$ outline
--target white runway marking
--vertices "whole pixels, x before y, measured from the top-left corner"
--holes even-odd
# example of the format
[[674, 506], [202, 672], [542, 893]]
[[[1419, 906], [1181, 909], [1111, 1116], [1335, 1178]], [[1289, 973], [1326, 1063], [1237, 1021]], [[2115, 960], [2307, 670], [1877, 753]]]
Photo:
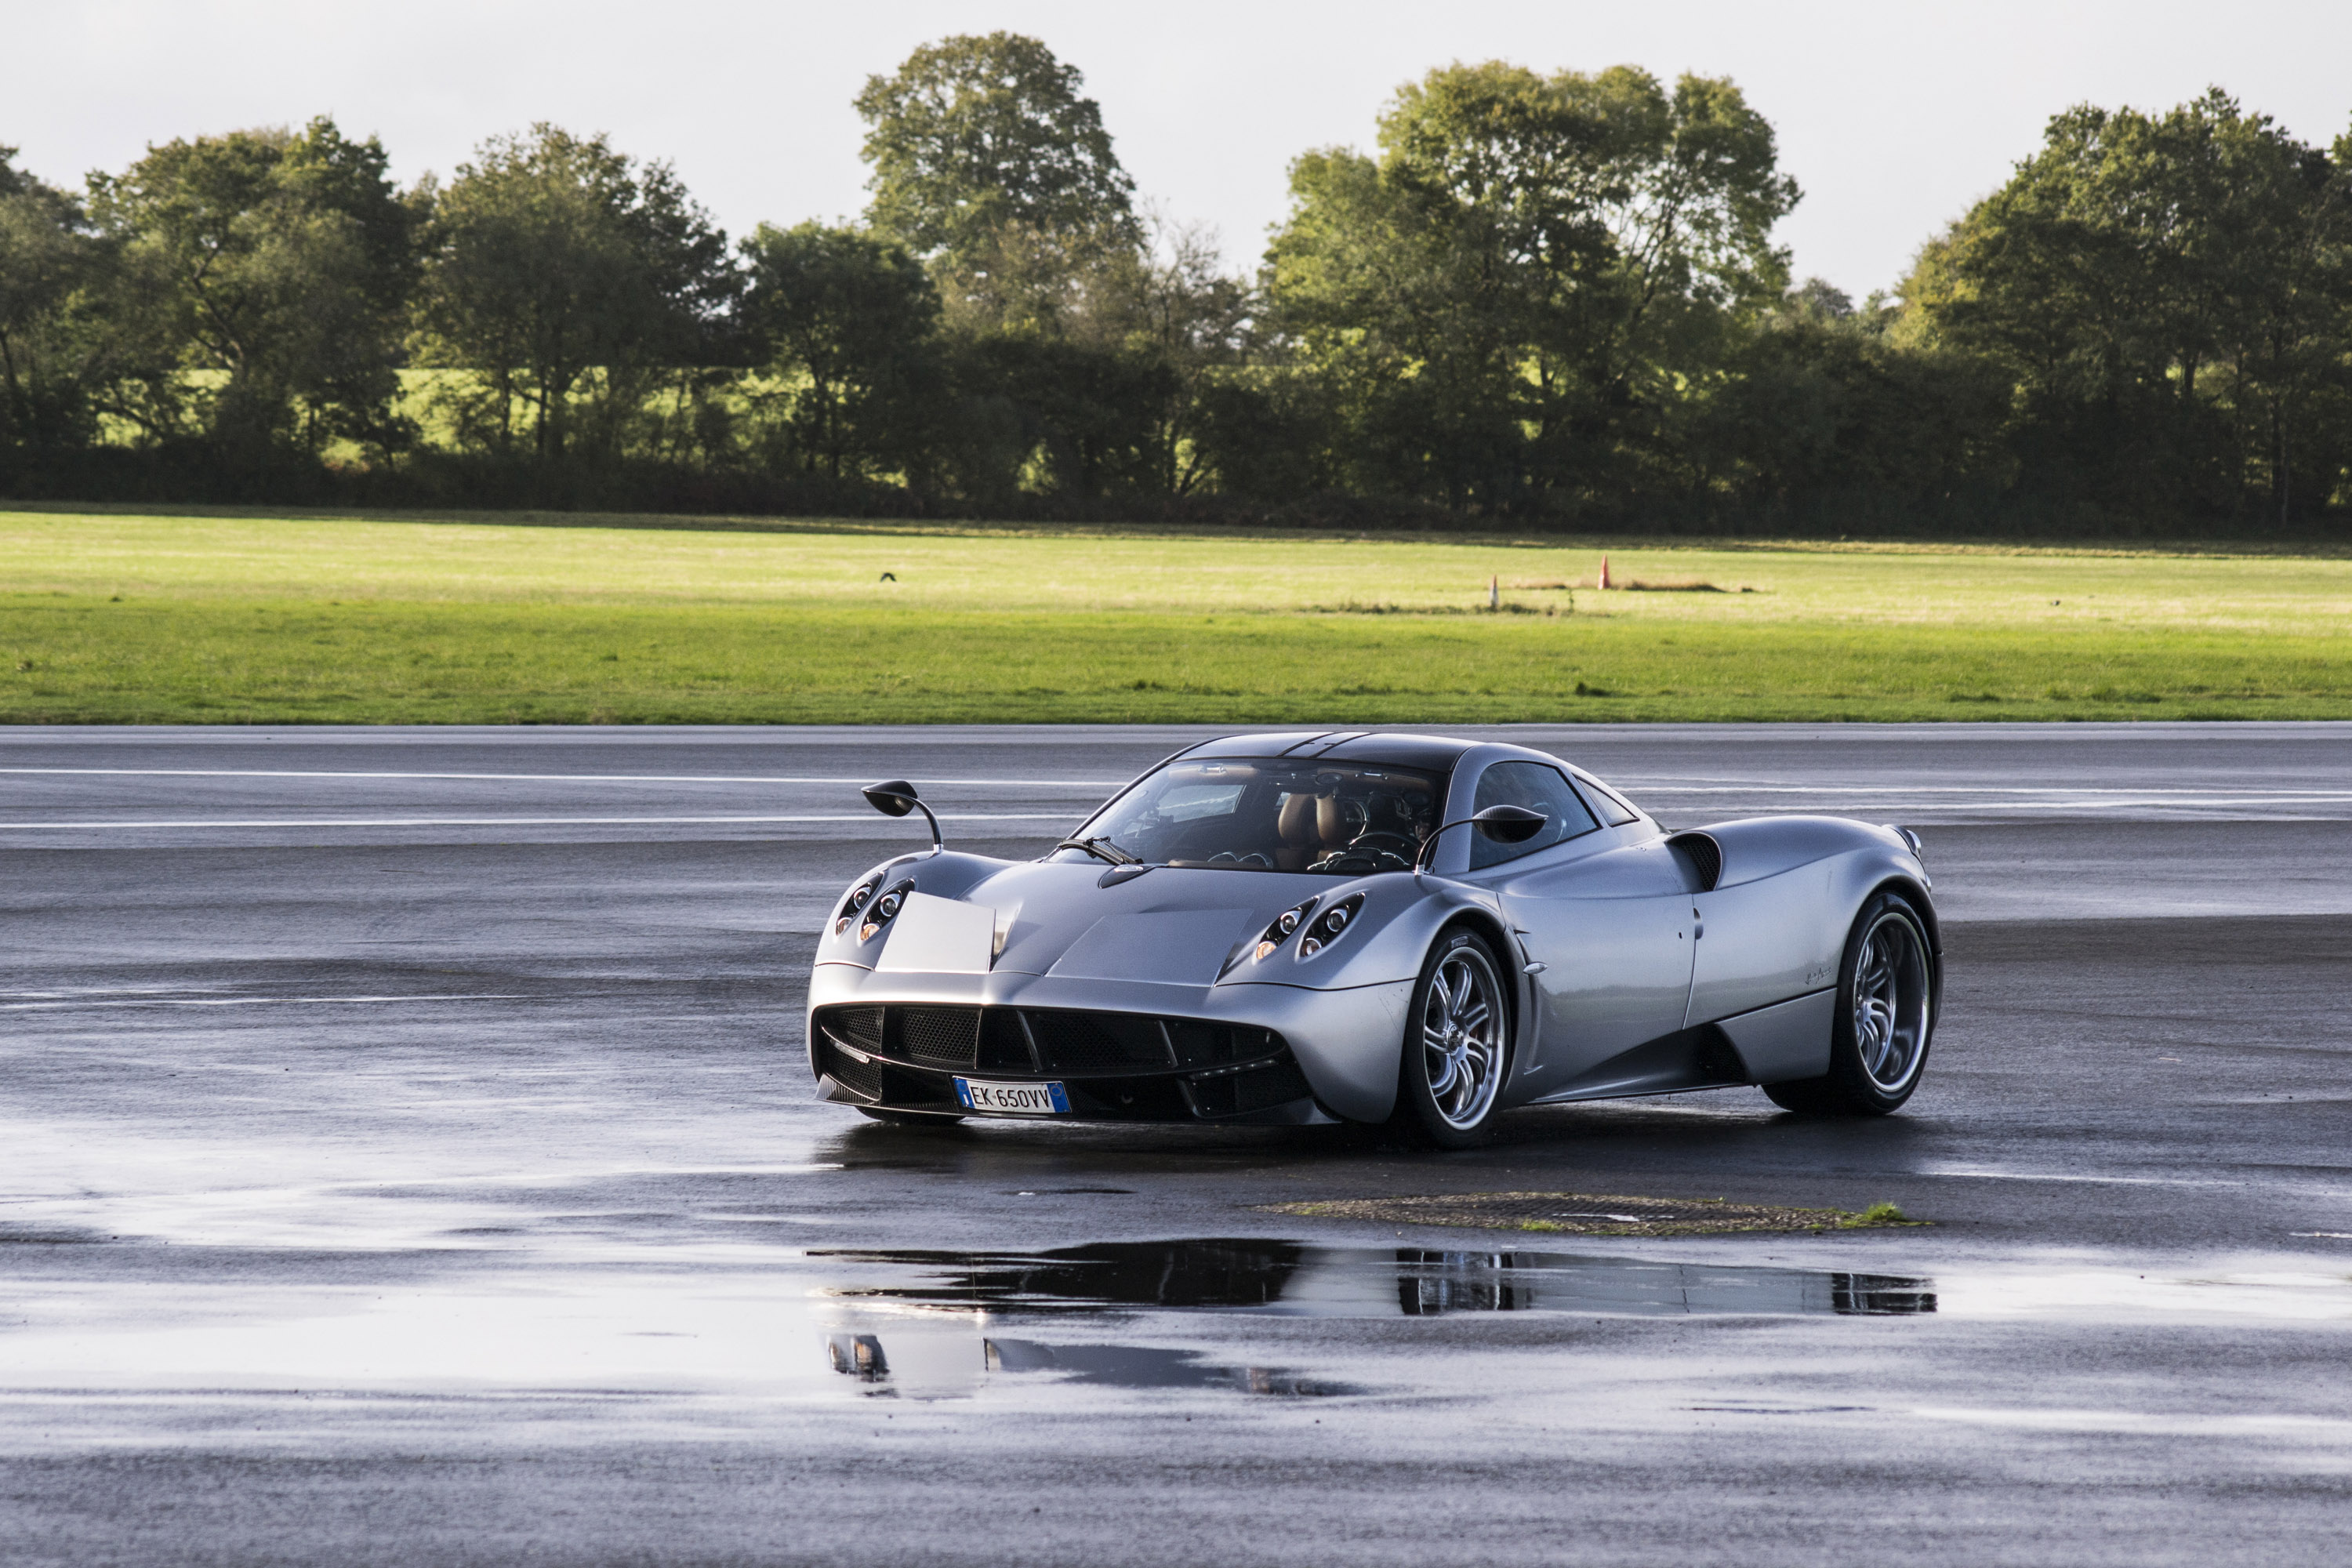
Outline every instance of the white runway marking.
[[1775, 784], [1691, 785], [1664, 783], [1639, 783], [1622, 786], [1643, 795], [1795, 795], [1874, 797], [1939, 795], [1943, 796], [2028, 797], [2028, 804], [2042, 804], [2056, 796], [2062, 804], [2094, 804], [2124, 797], [2141, 802], [2234, 805], [2273, 801], [2297, 804], [2352, 802], [2352, 791], [2312, 788], [2249, 791], [2241, 786], [2233, 789], [1963, 785], [1917, 785], [1864, 786], [1819, 784]]
[[1929, 1176], [2088, 1184], [2238, 1188], [2250, 1184], [2242, 1180], [2083, 1174], [2062, 1173], [2013, 1171], [1955, 1164], [1929, 1164], [1919, 1167], [1917, 1173]]
[[[0, 767], [0, 774], [150, 777], [212, 777], [346, 780], [412, 780], [581, 783], [733, 784], [860, 787], [877, 781], [871, 778], [743, 775], [663, 775], [369, 771]], [[1130, 780], [1013, 779], [993, 778], [926, 778], [916, 781], [920, 785], [1017, 788], [1025, 787], [1112, 789], [1124, 787]]]
[[114, 1000], [68, 1000], [0, 1003], [0, 1011], [182, 1006], [222, 1007], [271, 1005], [367, 1005], [432, 1002], [476, 1002], [487, 1000], [530, 999], [523, 994], [463, 994], [244, 997], [238, 998], [173, 998], [157, 997]]
[[[872, 821], [871, 814], [812, 814], [808, 815], [731, 816], [442, 817], [179, 819], [0, 822], [0, 833], [20, 831], [68, 831], [100, 829], [154, 829], [396, 827], [826, 824]], [[1070, 821], [1070, 813], [972, 814], [939, 812], [940, 822]]]

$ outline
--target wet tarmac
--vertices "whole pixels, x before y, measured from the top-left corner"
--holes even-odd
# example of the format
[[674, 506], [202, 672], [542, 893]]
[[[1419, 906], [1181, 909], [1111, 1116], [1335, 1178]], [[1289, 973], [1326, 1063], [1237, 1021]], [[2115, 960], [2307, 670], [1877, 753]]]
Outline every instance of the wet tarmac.
[[[1032, 854], [1108, 788], [1188, 740], [1187, 731], [0, 731], [0, 1563], [1828, 1563], [1903, 1555], [2000, 1563], [2334, 1562], [2352, 1504], [2352, 726], [1586, 728], [1533, 732], [1683, 826], [1754, 811], [1835, 810], [1921, 827], [1948, 922], [1952, 985], [1926, 1086], [1905, 1115], [1866, 1126], [1796, 1121], [1750, 1090], [1516, 1112], [1486, 1150], [1419, 1155], [1346, 1130], [887, 1128], [808, 1100], [797, 1005], [820, 912], [846, 879], [915, 831], [864, 811], [854, 783], [911, 775], [960, 843]], [[1270, 1205], [1535, 1190], [1854, 1210], [1889, 1201], [1930, 1226], [1812, 1235], [1548, 1237], [1314, 1218]]]

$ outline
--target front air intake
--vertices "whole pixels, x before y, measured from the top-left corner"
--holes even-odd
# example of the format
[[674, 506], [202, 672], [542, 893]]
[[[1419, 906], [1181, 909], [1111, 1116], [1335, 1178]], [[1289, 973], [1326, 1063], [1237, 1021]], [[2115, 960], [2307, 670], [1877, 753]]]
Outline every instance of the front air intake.
[[1705, 832], [1690, 831], [1673, 835], [1667, 841], [1669, 847], [1693, 868], [1700, 884], [1698, 891], [1714, 891], [1721, 877], [1724, 862], [1722, 850], [1717, 841]]
[[978, 1007], [928, 1006], [915, 1005], [898, 1009], [899, 1037], [904, 1059], [926, 1067], [971, 1069], [977, 1067], [981, 1011]]

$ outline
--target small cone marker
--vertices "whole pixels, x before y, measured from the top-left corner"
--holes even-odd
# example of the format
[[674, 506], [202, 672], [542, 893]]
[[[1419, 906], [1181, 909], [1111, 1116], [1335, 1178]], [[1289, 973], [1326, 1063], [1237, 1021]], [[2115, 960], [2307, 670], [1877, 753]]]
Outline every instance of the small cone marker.
[[1611, 587], [1608, 559], [1604, 553], [1601, 563], [1597, 584], [1598, 589], [1606, 590]]
[[1498, 575], [1490, 575], [1489, 595], [1489, 611], [1499, 610]]

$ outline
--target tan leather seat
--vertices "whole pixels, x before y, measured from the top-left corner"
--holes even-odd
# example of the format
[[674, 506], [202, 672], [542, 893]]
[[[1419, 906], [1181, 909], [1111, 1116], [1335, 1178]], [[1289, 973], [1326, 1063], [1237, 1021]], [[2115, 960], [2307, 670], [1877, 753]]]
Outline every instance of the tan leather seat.
[[1278, 818], [1278, 832], [1284, 847], [1276, 852], [1277, 866], [1286, 870], [1302, 869], [1319, 855], [1315, 847], [1318, 804], [1314, 796], [1295, 792], [1284, 801]]
[[1344, 848], [1354, 836], [1339, 799], [1336, 795], [1318, 797], [1316, 804], [1317, 836], [1321, 846], [1326, 852]]

